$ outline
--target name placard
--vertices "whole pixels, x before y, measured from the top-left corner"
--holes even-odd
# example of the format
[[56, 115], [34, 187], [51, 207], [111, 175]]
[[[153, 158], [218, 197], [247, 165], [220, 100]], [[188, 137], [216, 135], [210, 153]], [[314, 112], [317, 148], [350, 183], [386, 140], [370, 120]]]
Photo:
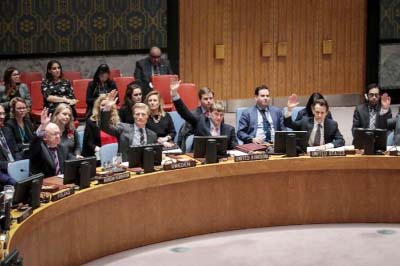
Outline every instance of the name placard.
[[18, 224], [25, 220], [27, 218], [33, 213], [33, 209], [30, 207], [27, 208], [27, 209], [22, 212], [20, 216], [17, 217], [17, 222]]
[[393, 150], [395, 151], [389, 151], [389, 155], [392, 156], [400, 156], [400, 151]]
[[97, 178], [99, 184], [105, 184], [118, 181], [121, 180], [126, 179], [130, 177], [130, 172], [126, 171], [126, 172], [119, 173], [107, 176], [102, 176]]
[[72, 187], [70, 188], [63, 189], [59, 191], [52, 194], [51, 201], [54, 202], [66, 197], [67, 197], [74, 194], [75, 193], [75, 189]]
[[331, 157], [342, 156], [346, 156], [346, 152], [344, 151], [310, 151], [310, 157]]
[[244, 155], [234, 156], [234, 160], [235, 162], [248, 161], [261, 160], [265, 160], [269, 158], [269, 155], [266, 153], [258, 153], [254, 154]]
[[174, 163], [168, 164], [164, 164], [163, 166], [163, 170], [167, 171], [170, 170], [182, 169], [185, 168], [194, 167], [196, 166], [196, 162], [192, 160], [187, 160], [189, 161], [181, 161]]

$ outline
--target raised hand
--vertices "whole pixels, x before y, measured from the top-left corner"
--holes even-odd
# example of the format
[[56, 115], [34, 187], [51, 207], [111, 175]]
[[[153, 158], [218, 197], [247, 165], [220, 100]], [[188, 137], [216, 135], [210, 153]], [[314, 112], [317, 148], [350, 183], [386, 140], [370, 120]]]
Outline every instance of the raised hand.
[[109, 93], [107, 95], [108, 100], [112, 101], [117, 102], [118, 97], [117, 99], [118, 91], [115, 89], [113, 90]]
[[41, 126], [42, 124], [45, 128], [45, 126], [50, 123], [52, 114], [49, 114], [48, 112], [48, 108], [45, 107], [42, 111], [41, 114]]
[[287, 105], [288, 111], [290, 111], [295, 107], [299, 105], [298, 98], [296, 94], [292, 94], [288, 97], [288, 101]]
[[388, 109], [390, 108], [391, 98], [387, 93], [384, 93], [381, 97], [381, 104], [383, 109]]
[[175, 76], [170, 79], [170, 88], [171, 96], [174, 97], [178, 95], [178, 89], [180, 85], [181, 81], [179, 80], [177, 76]]

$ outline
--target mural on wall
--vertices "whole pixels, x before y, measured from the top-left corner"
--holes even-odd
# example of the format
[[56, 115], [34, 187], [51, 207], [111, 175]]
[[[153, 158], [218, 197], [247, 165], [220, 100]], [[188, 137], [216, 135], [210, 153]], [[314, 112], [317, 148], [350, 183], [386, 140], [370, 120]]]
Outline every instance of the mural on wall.
[[0, 55], [48, 53], [61, 53], [95, 51], [114, 51], [147, 49], [154, 45], [162, 47], [167, 47], [167, 32], [166, 28], [167, 18], [166, 14], [167, 0], [1, 0], [0, 5], [0, 43]]
[[380, 3], [380, 39], [383, 40], [388, 39], [392, 40], [396, 39], [400, 39], [400, 0], [381, 0]]

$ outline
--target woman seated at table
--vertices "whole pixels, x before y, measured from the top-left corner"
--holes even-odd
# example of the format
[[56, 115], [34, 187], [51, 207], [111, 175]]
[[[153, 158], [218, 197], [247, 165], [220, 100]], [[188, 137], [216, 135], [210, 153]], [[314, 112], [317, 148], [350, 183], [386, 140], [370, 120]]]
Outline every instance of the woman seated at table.
[[110, 67], [106, 64], [101, 64], [97, 69], [94, 75], [93, 80], [88, 85], [86, 96], [87, 112], [86, 110], [87, 118], [91, 116], [94, 103], [98, 97], [102, 94], [106, 94], [114, 90], [118, 91], [116, 85], [114, 81], [110, 79]]
[[157, 134], [157, 142], [161, 144], [165, 147], [171, 147], [175, 146], [173, 141], [175, 137], [176, 133], [172, 119], [170, 115], [164, 111], [164, 105], [163, 100], [160, 95], [158, 91], [152, 91], [147, 94], [145, 101], [145, 104], [149, 105], [150, 111], [149, 121], [148, 119], [146, 126], [148, 128]]
[[[94, 104], [92, 115], [86, 120], [86, 124], [84, 134], [82, 151], [82, 155], [86, 157], [95, 155], [95, 153], [99, 151], [101, 146], [112, 143], [117, 143], [117, 138], [106, 133], [100, 129], [100, 119], [101, 109], [104, 108], [107, 99], [107, 95], [103, 94], [97, 98]], [[115, 127], [119, 123], [119, 119], [118, 112], [115, 105], [113, 105], [110, 110], [111, 112], [111, 116], [109, 121], [111, 127]]]
[[60, 103], [55, 110], [51, 118], [51, 122], [57, 124], [60, 129], [61, 135], [60, 145], [65, 147], [70, 155], [71, 156], [75, 156], [78, 158], [82, 158], [80, 148], [79, 137], [74, 125], [73, 121], [74, 121], [71, 108], [68, 104]]
[[29, 158], [29, 146], [34, 136], [34, 129], [30, 119], [27, 115], [27, 105], [24, 99], [16, 97], [11, 100], [10, 104], [11, 112], [11, 118], [6, 122], [6, 126], [10, 128], [13, 133], [15, 141], [17, 145], [19, 152], [23, 152], [25, 158]]
[[137, 103], [142, 102], [142, 91], [141, 87], [133, 82], [127, 85], [127, 89], [124, 97], [124, 101], [119, 111], [119, 114], [121, 122], [133, 124], [134, 122], [132, 111], [132, 108], [136, 102]]
[[48, 107], [49, 113], [53, 113], [59, 104], [63, 103], [70, 106], [72, 113], [73, 117], [76, 117], [75, 105], [77, 101], [72, 88], [69, 80], [63, 79], [63, 74], [61, 65], [57, 60], [52, 60], [47, 63], [46, 79], [42, 83], [41, 87], [44, 100], [44, 107]]
[[[299, 111], [295, 120], [296, 121], [300, 121], [305, 116], [310, 117], [314, 117], [314, 115], [312, 111], [312, 106], [315, 101], [319, 99], [325, 99], [321, 93], [315, 92], [316, 93], [312, 93], [309, 98], [305, 108]], [[333, 119], [330, 111], [329, 110], [326, 118], [331, 119]]]
[[7, 116], [10, 110], [10, 101], [15, 97], [19, 97], [25, 100], [28, 110], [30, 109], [31, 103], [31, 99], [30, 95], [29, 90], [26, 84], [20, 82], [20, 74], [18, 70], [14, 67], [10, 67], [5, 70], [3, 78], [4, 84], [0, 86], [0, 103], [4, 108], [6, 112]]

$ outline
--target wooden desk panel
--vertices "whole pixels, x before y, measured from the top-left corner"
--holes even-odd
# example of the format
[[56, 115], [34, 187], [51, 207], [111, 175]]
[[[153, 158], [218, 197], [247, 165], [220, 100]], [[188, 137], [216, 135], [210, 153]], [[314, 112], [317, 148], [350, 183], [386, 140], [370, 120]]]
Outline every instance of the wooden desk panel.
[[363, 222], [396, 223], [400, 221], [400, 204], [398, 198], [400, 194], [400, 158], [392, 157], [355, 157], [319, 158], [299, 158], [237, 163], [224, 163], [180, 170], [142, 175], [110, 184], [96, 186], [54, 203], [41, 207], [21, 225], [13, 225], [11, 233], [10, 247], [19, 249], [27, 265], [79, 265], [89, 261], [125, 250], [163, 241], [203, 234], [230, 230], [282, 225], [325, 223], [344, 223]]

